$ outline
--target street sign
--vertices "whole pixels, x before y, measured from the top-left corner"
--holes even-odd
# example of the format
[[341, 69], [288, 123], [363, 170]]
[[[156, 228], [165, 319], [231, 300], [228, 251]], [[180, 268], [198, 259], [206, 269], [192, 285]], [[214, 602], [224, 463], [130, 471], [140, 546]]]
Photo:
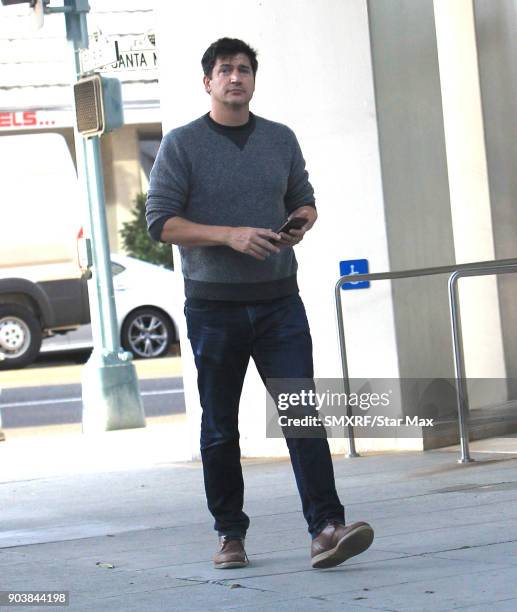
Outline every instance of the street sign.
[[115, 72], [143, 70], [155, 70], [157, 66], [157, 52], [154, 43], [154, 35], [150, 34], [128, 37], [110, 37], [104, 36], [99, 32], [95, 32], [89, 39], [89, 48], [80, 51], [81, 70], [83, 74], [99, 70], [103, 72]]
[[151, 49], [155, 49], [155, 37], [153, 33], [140, 34], [142, 35], [120, 37], [116, 39], [117, 41], [119, 50], [126, 51], [133, 51]]
[[[363, 274], [368, 274], [369, 270], [368, 259], [359, 259], [357, 260], [346, 260], [340, 261], [340, 276], [356, 275]], [[343, 290], [362, 289], [370, 287], [370, 281], [353, 281], [344, 283], [342, 287]]]
[[148, 70], [153, 70], [157, 69], [157, 53], [155, 49], [143, 49], [123, 51], [119, 51], [117, 60], [110, 65], [105, 67], [102, 71], [116, 72], [125, 71]]
[[81, 69], [83, 73], [91, 72], [117, 62], [118, 60], [118, 52], [117, 43], [115, 40], [111, 40], [104, 38], [106, 39], [100, 39], [95, 42], [90, 42], [89, 48], [80, 50], [80, 57]]

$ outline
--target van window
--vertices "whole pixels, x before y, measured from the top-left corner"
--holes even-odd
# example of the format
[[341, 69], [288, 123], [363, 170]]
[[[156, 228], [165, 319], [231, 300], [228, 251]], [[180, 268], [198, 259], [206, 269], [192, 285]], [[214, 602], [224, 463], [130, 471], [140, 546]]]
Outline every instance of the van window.
[[113, 277], [119, 274], [125, 270], [126, 268], [120, 264], [117, 263], [112, 261], [111, 264], [112, 275]]

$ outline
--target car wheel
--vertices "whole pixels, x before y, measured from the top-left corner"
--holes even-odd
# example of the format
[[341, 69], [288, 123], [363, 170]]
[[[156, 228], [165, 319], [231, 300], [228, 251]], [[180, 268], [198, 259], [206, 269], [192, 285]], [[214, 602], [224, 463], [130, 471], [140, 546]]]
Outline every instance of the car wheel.
[[134, 311], [127, 316], [122, 327], [121, 338], [123, 348], [133, 354], [135, 358], [154, 358], [163, 356], [168, 353], [170, 346], [174, 339], [174, 332], [172, 324], [168, 316], [162, 311], [156, 308], [146, 307]]
[[25, 367], [35, 360], [41, 347], [42, 335], [40, 324], [34, 314], [27, 307], [17, 304], [0, 304], [0, 369], [12, 369]]

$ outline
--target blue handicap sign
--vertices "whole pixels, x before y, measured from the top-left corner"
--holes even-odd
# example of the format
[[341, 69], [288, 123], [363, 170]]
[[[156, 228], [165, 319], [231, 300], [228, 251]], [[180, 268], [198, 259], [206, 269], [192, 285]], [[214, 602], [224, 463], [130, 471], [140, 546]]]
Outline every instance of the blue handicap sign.
[[[365, 274], [369, 273], [368, 259], [359, 259], [357, 260], [346, 260], [340, 261], [340, 276], [343, 276], [357, 274]], [[370, 287], [370, 281], [357, 281], [355, 282], [347, 282], [342, 285], [342, 290], [362, 289]]]

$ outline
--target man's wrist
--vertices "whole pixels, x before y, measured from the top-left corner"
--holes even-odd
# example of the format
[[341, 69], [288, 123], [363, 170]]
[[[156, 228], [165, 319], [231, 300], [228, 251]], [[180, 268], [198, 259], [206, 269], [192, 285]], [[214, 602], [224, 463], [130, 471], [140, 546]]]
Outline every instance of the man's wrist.
[[222, 246], [229, 246], [232, 231], [233, 227], [223, 226], [217, 226], [217, 229], [215, 233], [215, 238], [216, 242]]

